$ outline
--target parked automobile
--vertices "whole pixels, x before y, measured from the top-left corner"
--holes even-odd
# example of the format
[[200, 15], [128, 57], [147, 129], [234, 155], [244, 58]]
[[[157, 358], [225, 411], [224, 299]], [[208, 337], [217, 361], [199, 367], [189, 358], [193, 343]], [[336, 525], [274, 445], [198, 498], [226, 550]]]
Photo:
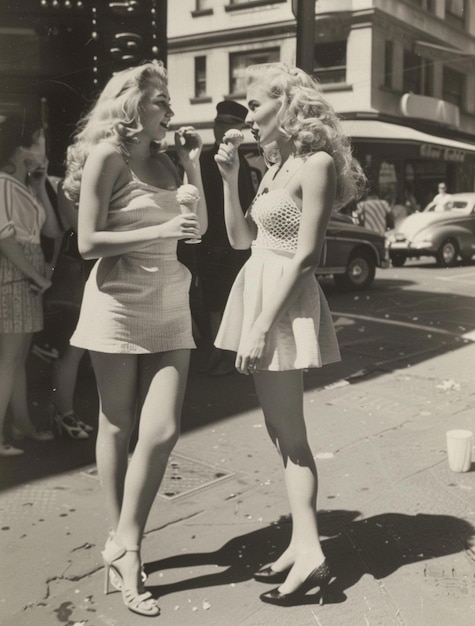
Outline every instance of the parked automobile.
[[465, 261], [469, 261], [475, 253], [475, 193], [452, 193], [448, 202], [437, 204], [432, 202], [421, 212], [410, 215], [402, 221], [398, 228], [387, 234], [387, 244], [390, 258], [393, 266], [398, 267], [403, 266], [407, 258], [419, 258], [425, 256], [435, 257], [438, 265], [442, 267], [447, 267], [455, 265], [459, 256]]
[[335, 214], [331, 219], [328, 227], [323, 250], [321, 264], [317, 270], [317, 275], [332, 275], [337, 287], [348, 290], [355, 290], [368, 288], [374, 280], [377, 267], [383, 268], [389, 266], [389, 260], [385, 247], [385, 237], [371, 230], [355, 225], [350, 217], [342, 214]]

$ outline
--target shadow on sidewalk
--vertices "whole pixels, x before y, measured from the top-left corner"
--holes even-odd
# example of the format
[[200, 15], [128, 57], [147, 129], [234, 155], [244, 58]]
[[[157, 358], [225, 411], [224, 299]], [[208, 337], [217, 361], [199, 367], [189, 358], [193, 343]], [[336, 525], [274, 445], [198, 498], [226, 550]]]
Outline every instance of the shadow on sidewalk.
[[[326, 603], [339, 603], [346, 599], [345, 591], [357, 584], [364, 575], [368, 574], [379, 580], [391, 575], [403, 566], [458, 553], [470, 548], [472, 539], [475, 535], [475, 528], [464, 520], [452, 516], [425, 514], [409, 515], [397, 513], [387, 513], [359, 520], [359, 511], [334, 510], [319, 512], [319, 523], [323, 549], [335, 579], [331, 584]], [[251, 579], [253, 573], [263, 565], [276, 559], [289, 544], [291, 532], [291, 522], [289, 517], [283, 517], [267, 527], [233, 538], [216, 551], [182, 554], [146, 564], [146, 572], [151, 573], [161, 570], [215, 566], [227, 568], [220, 572], [181, 580], [175, 583], [150, 587], [150, 591], [161, 596], [193, 589], [227, 585]], [[315, 598], [309, 597], [304, 602], [313, 602]]]

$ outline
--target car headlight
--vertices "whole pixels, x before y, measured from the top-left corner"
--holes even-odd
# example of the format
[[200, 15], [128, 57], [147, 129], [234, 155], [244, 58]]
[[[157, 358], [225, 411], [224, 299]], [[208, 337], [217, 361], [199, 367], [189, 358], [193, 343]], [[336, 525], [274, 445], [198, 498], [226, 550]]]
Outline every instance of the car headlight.
[[432, 247], [432, 241], [431, 241], [427, 239], [420, 241], [414, 242], [411, 244], [411, 248], [416, 249], [423, 249]]

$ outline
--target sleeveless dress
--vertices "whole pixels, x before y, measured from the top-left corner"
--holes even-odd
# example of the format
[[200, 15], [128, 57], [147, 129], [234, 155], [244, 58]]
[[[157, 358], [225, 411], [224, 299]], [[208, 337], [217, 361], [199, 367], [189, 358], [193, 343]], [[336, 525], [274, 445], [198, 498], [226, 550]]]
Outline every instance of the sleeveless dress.
[[[71, 345], [99, 352], [139, 354], [194, 348], [189, 297], [191, 272], [177, 260], [177, 240], [158, 240], [142, 248], [115, 256], [102, 258], [97, 261], [90, 274], [85, 287], [78, 324], [70, 341]], [[121, 188], [112, 194], [106, 230], [111, 231], [126, 231], [161, 224], [173, 218], [181, 212], [176, 199], [176, 190], [161, 189], [145, 183], [134, 177]]]
[[[280, 188], [261, 193], [255, 199], [250, 209], [250, 215], [257, 226], [257, 236], [251, 247], [251, 256], [238, 275], [230, 293], [215, 343], [218, 348], [236, 351], [278, 286], [279, 281], [296, 252], [301, 216], [301, 212], [286, 189]], [[291, 308], [279, 318], [267, 335], [265, 350], [259, 370], [279, 371], [312, 368], [340, 360], [339, 348], [328, 304], [316, 277], [311, 274]]]

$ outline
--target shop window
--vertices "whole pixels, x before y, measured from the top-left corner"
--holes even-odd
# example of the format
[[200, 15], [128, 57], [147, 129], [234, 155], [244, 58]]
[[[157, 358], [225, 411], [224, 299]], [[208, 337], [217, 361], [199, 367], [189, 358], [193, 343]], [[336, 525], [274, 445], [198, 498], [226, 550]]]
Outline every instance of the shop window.
[[242, 96], [246, 91], [244, 79], [244, 72], [246, 67], [253, 64], [276, 62], [280, 60], [280, 52], [279, 48], [271, 48], [273, 49], [251, 51], [242, 53], [234, 53], [230, 54], [230, 94], [234, 96]]
[[393, 85], [393, 69], [394, 47], [393, 42], [389, 40], [386, 40], [385, 45], [384, 73], [384, 79], [383, 83], [385, 87], [391, 88]]
[[442, 99], [463, 108], [465, 89], [465, 75], [462, 73], [447, 67], [443, 67], [443, 76]]
[[199, 56], [195, 58], [195, 77], [194, 81], [195, 85], [195, 98], [201, 98], [206, 96], [207, 84], [206, 86], [207, 80], [206, 79], [207, 75], [206, 68], [206, 56]]
[[432, 96], [433, 94], [433, 75], [434, 73], [433, 62], [409, 50], [405, 50], [403, 60], [403, 88], [404, 92], [409, 93]]
[[324, 84], [333, 83], [345, 82], [346, 78], [346, 59], [347, 41], [338, 41], [334, 42], [329, 42], [315, 45], [315, 60], [314, 73], [320, 83]]
[[465, 8], [466, 0], [446, 0], [446, 13], [445, 15], [447, 23], [458, 28], [464, 29], [466, 11]]
[[397, 175], [397, 164], [394, 162], [381, 161], [378, 179], [379, 196], [388, 201], [391, 205], [398, 200], [397, 195], [398, 180]]

